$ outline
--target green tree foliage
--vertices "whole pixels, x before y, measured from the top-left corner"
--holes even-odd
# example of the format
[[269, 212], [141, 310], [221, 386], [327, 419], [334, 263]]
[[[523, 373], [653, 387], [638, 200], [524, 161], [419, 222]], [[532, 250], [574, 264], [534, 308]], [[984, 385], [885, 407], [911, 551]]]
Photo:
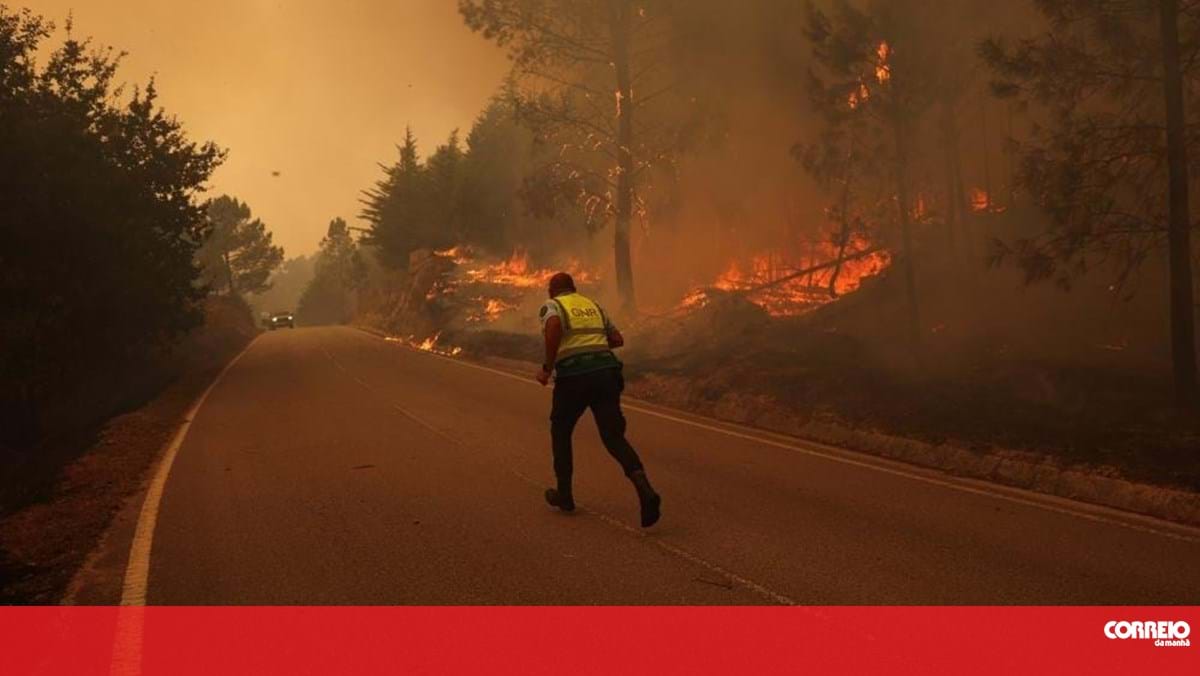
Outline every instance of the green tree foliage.
[[[408, 129], [396, 163], [384, 168], [384, 175], [371, 190], [364, 192], [362, 217], [370, 225], [363, 243], [373, 247], [381, 263], [392, 269], [406, 268], [410, 254], [417, 249], [440, 249], [463, 243], [506, 256], [518, 241], [523, 247], [537, 249], [545, 231], [552, 226], [528, 211], [524, 193], [529, 170], [540, 155], [530, 131], [518, 123], [510, 96], [495, 97], [475, 121], [464, 148], [456, 131], [423, 162], [419, 157], [413, 132]], [[569, 225], [577, 225], [578, 220], [565, 219]]]
[[536, 142], [533, 132], [517, 118], [516, 101], [508, 88], [493, 99], [476, 120], [467, 138], [467, 150], [462, 164], [461, 217], [463, 232], [461, 241], [501, 255], [509, 254], [517, 244], [537, 254], [552, 249], [558, 236], [572, 230], [577, 232], [583, 227], [584, 217], [578, 212], [555, 213], [553, 209], [542, 209], [547, 199], [533, 194], [539, 184], [533, 179], [536, 167], [544, 165], [552, 149]]
[[517, 121], [509, 98], [495, 98], [476, 120], [467, 138], [468, 151], [462, 164], [463, 182], [461, 209], [463, 240], [497, 253], [506, 253], [511, 247], [510, 237], [515, 234], [520, 214], [516, 198], [529, 171], [533, 138], [531, 133]]
[[398, 147], [400, 159], [392, 165], [383, 167], [385, 175], [374, 187], [364, 193], [361, 217], [370, 224], [365, 243], [377, 248], [382, 264], [391, 268], [402, 269], [407, 266], [409, 254], [418, 248], [430, 246], [443, 238], [436, 236], [429, 217], [426, 169], [421, 162], [412, 129], [407, 128], [404, 143]]
[[272, 235], [260, 219], [253, 218], [249, 206], [233, 197], [225, 195], [211, 201], [207, 208], [208, 235], [198, 253], [205, 283], [211, 288], [222, 288], [229, 294], [260, 294], [269, 289], [271, 273], [283, 262], [284, 253], [282, 248], [272, 243]]
[[[53, 50], [43, 46], [53, 27], [28, 11], [15, 13], [0, 5], [0, 308], [0, 434], [10, 442], [32, 442], [38, 437], [43, 403], [100, 367], [120, 364], [166, 342], [202, 321], [194, 256], [204, 234], [203, 210], [195, 197], [223, 156], [216, 146], [189, 141], [176, 120], [159, 109], [153, 81], [124, 98], [113, 83], [120, 56], [69, 35]], [[38, 54], [44, 54], [44, 67], [36, 66]]]
[[427, 208], [429, 222], [435, 225], [431, 244], [442, 246], [458, 241], [462, 241], [465, 233], [462, 217], [462, 204], [464, 193], [464, 153], [460, 145], [458, 131], [454, 130], [445, 144], [439, 146], [429, 158], [426, 165], [427, 187]]
[[[980, 51], [998, 75], [995, 92], [1037, 106], [1046, 119], [1022, 147], [1021, 183], [1053, 220], [1053, 227], [1038, 236], [997, 244], [996, 259], [1013, 258], [1025, 271], [1029, 281], [1052, 279], [1067, 287], [1073, 277], [1103, 265], [1115, 271], [1117, 287], [1122, 287], [1149, 256], [1167, 249], [1170, 269], [1171, 338], [1177, 396], [1184, 405], [1196, 400], [1196, 374], [1191, 233], [1194, 226], [1188, 198], [1188, 156], [1197, 157], [1200, 128], [1183, 124], [1185, 109], [1199, 105], [1193, 85], [1200, 76], [1200, 63], [1191, 57], [1200, 41], [1200, 9], [1190, 2], [1183, 7], [1171, 0], [1145, 0], [1119, 3], [1100, 0], [1042, 0], [1037, 4], [1049, 28], [1041, 36], [1013, 42], [998, 38], [985, 42]], [[1180, 59], [1180, 48], [1190, 57]]]
[[346, 222], [340, 218], [332, 220], [316, 256], [315, 273], [300, 298], [297, 313], [301, 322], [312, 325], [344, 323], [350, 319], [353, 313], [352, 293], [361, 286], [366, 276], [366, 268], [358, 247], [351, 236]]

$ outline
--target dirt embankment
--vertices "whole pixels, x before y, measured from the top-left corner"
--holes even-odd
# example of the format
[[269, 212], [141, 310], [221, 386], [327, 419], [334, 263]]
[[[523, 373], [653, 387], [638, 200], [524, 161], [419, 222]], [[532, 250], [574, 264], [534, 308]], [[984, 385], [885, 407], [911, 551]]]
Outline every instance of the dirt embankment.
[[1171, 404], [1169, 371], [1161, 357], [1162, 311], [1151, 303], [1114, 303], [1107, 288], [1023, 288], [1003, 271], [979, 272], [969, 277], [925, 263], [919, 346], [915, 350], [907, 334], [906, 305], [897, 274], [870, 279], [859, 291], [803, 317], [774, 318], [741, 296], [727, 295], [686, 316], [647, 319], [632, 332], [627, 359], [631, 394], [662, 404], [963, 475], [1186, 522], [1200, 523], [1200, 415], [1179, 411]]
[[426, 337], [435, 334], [447, 320], [429, 300], [437, 284], [454, 265], [428, 250], [413, 251], [407, 270], [387, 272], [372, 285], [360, 292], [360, 300], [355, 323], [374, 327], [393, 335]]
[[[982, 454], [1009, 449], [1043, 457], [1063, 467], [1084, 466], [1098, 473], [1193, 491], [1200, 491], [1200, 417], [1173, 408], [1169, 370], [1154, 352], [1157, 323], [1135, 306], [1120, 307], [1125, 316], [1110, 314], [1102, 298], [1094, 302], [1083, 288], [1066, 295], [1054, 289], [1030, 289], [1015, 303], [1007, 278], [996, 272], [989, 278], [923, 288], [921, 344], [913, 350], [895, 275], [885, 275], [851, 295], [812, 314], [793, 318], [773, 318], [741, 297], [729, 296], [681, 318], [653, 320], [637, 327], [627, 356], [633, 381], [640, 375], [655, 382], [648, 390], [678, 406], [753, 422], [757, 411], [789, 416], [789, 428], [818, 423], [912, 438], [929, 444], [951, 445]], [[747, 413], [734, 415], [735, 400], [757, 400]]]
[[206, 323], [166, 353], [152, 357], [111, 384], [113, 407], [96, 415], [100, 422], [64, 430], [40, 446], [23, 453], [0, 474], [0, 603], [57, 603], [76, 569], [86, 558], [123, 504], [140, 490], [147, 473], [178, 426], [189, 405], [233, 356], [240, 352], [259, 331], [248, 308], [240, 299], [212, 298], [206, 304]]

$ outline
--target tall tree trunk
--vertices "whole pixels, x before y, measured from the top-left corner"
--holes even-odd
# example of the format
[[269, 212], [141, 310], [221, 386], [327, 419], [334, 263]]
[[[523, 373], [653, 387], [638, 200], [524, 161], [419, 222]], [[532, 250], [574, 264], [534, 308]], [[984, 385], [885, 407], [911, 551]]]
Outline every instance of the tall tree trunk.
[[985, 213], [989, 213], [992, 205], [992, 187], [990, 165], [989, 134], [987, 116], [987, 99], [985, 98], [982, 103], [981, 108], [981, 136], [984, 177]]
[[850, 237], [850, 220], [848, 209], [852, 179], [849, 170], [847, 170], [841, 198], [841, 207], [840, 212], [841, 226], [838, 238], [838, 245], [837, 262], [832, 272], [828, 285], [829, 294], [832, 299], [837, 297], [837, 282], [841, 272], [845, 253]]
[[609, 0], [610, 27], [617, 84], [616, 101], [618, 120], [617, 152], [618, 162], [617, 193], [617, 209], [614, 236], [614, 247], [617, 288], [624, 309], [628, 312], [636, 312], [636, 303], [630, 246], [630, 234], [633, 207], [635, 170], [633, 151], [634, 136], [633, 119], [632, 80], [630, 60], [630, 45], [633, 7], [629, 0]]
[[894, 122], [894, 128], [896, 140], [896, 172], [898, 207], [902, 241], [902, 268], [907, 299], [907, 319], [910, 347], [915, 361], [920, 365], [921, 359], [920, 317], [915, 275], [914, 249], [912, 240], [908, 178], [908, 131], [906, 121], [902, 116]]
[[1015, 188], [1016, 176], [1013, 127], [1013, 104], [1010, 102], [1007, 109], [1007, 121], [1005, 147], [1005, 152], [1007, 175], [1007, 196], [1006, 205], [1009, 210], [1013, 209], [1015, 205]]
[[970, 206], [963, 176], [961, 153], [955, 152], [952, 157], [953, 169], [955, 202], [958, 215], [958, 224], [961, 237], [960, 249], [962, 250], [968, 275], [973, 274], [977, 255], [977, 250], [973, 228], [974, 213]]
[[229, 251], [227, 249], [223, 254], [227, 277], [228, 294], [232, 296], [236, 291], [234, 279], [234, 274], [232, 268]]
[[954, 107], [951, 101], [947, 100], [942, 103], [942, 124], [944, 136], [944, 166], [946, 185], [946, 212], [945, 217], [947, 254], [953, 256], [955, 249], [955, 231], [958, 226], [962, 210], [959, 201], [959, 189], [956, 162], [956, 157], [958, 150], [957, 130], [954, 117]]
[[960, 132], [953, 102], [945, 101], [942, 117], [944, 140], [944, 156], [947, 197], [947, 233], [948, 253], [952, 262], [957, 264], [963, 281], [974, 282], [977, 252], [971, 227], [975, 216], [968, 201], [963, 176], [960, 146]]
[[1197, 370], [1195, 349], [1193, 285], [1191, 262], [1189, 195], [1185, 116], [1179, 49], [1178, 22], [1178, 0], [1160, 0], [1159, 5], [1164, 68], [1164, 82], [1167, 124], [1167, 158], [1169, 177], [1170, 328], [1176, 399], [1180, 406], [1191, 407], [1197, 403]]

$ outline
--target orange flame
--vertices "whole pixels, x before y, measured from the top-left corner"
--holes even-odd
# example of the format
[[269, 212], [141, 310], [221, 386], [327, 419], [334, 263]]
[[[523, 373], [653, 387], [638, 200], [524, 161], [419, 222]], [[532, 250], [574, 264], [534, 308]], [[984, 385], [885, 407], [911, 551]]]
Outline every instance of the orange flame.
[[[890, 81], [892, 74], [889, 61], [893, 51], [887, 42], [883, 41], [876, 47], [876, 60], [873, 68], [875, 82], [881, 85], [885, 85]], [[859, 79], [856, 88], [852, 89], [847, 97], [847, 104], [853, 111], [872, 97], [864, 76]]]
[[889, 61], [891, 54], [891, 49], [889, 44], [885, 40], [878, 45], [876, 52], [877, 59], [875, 69], [875, 73], [876, 81], [880, 84], [886, 84], [891, 78], [891, 71]]
[[971, 189], [969, 197], [970, 205], [972, 210], [978, 212], [987, 211], [990, 207], [991, 202], [989, 193], [981, 188], [976, 187]]
[[469, 250], [464, 246], [458, 245], [451, 248], [433, 252], [438, 256], [452, 259], [457, 264], [463, 264], [469, 261]]
[[861, 104], [866, 102], [870, 97], [870, 92], [864, 83], [860, 82], [857, 89], [851, 92], [848, 97], [848, 104], [851, 109], [857, 109]]
[[[490, 262], [478, 259], [470, 249], [460, 246], [434, 253], [453, 260], [458, 266], [458, 272], [442, 280], [430, 291], [428, 300], [441, 295], [471, 294], [465, 297], [469, 302], [465, 320], [471, 323], [496, 321], [506, 314], [516, 310], [522, 305], [522, 299], [544, 291], [556, 270], [534, 267], [526, 250], [518, 248], [506, 259]], [[596, 273], [583, 267], [577, 259], [569, 259], [564, 267], [571, 272], [577, 284], [592, 284], [597, 278]]]
[[[744, 261], [733, 261], [709, 286], [694, 289], [684, 296], [676, 309], [689, 310], [704, 307], [711, 300], [709, 290], [732, 292], [752, 292], [746, 297], [773, 316], [780, 317], [800, 315], [857, 289], [865, 279], [882, 271], [890, 262], [890, 257], [884, 252], [880, 251], [842, 262], [835, 279], [835, 266], [825, 267], [794, 277], [795, 272], [812, 268], [838, 257], [838, 247], [826, 242], [812, 257], [795, 258], [776, 252], [770, 251], [757, 254]], [[844, 253], [852, 255], [857, 251], [866, 251], [870, 245], [859, 237], [848, 244]], [[835, 294], [830, 294], [830, 286]]]
[[981, 188], [976, 187], [971, 189], [968, 197], [971, 210], [978, 213], [988, 212], [987, 213], [999, 214], [1007, 211], [1007, 207], [994, 202], [989, 192]]
[[469, 313], [466, 319], [469, 322], [493, 322], [500, 318], [501, 315], [517, 308], [517, 304], [498, 298], [487, 298], [479, 297], [471, 300], [483, 304], [483, 307], [478, 311]]
[[462, 348], [457, 346], [443, 347], [439, 345], [439, 340], [441, 333], [439, 332], [418, 342], [415, 337], [411, 335], [406, 338], [402, 338], [397, 336], [388, 336], [384, 339], [389, 342], [395, 342], [415, 349], [445, 356], [456, 356], [462, 353]]

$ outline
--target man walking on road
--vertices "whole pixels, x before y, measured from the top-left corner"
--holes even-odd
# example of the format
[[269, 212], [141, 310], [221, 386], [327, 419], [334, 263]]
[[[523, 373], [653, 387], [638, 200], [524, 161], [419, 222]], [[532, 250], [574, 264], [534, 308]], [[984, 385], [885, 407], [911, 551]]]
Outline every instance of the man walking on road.
[[619, 405], [624, 385], [622, 365], [612, 350], [623, 346], [625, 340], [597, 303], [577, 292], [572, 277], [563, 271], [552, 276], [549, 282], [549, 299], [539, 312], [545, 343], [545, 361], [536, 378], [543, 386], [548, 383], [552, 372], [556, 372], [551, 418], [552, 447], [557, 487], [546, 490], [545, 497], [548, 503], [564, 511], [572, 511], [575, 507], [572, 490], [573, 459], [572, 434], [580, 416], [590, 406], [603, 443], [610, 454], [619, 462], [636, 489], [641, 509], [641, 526], [650, 527], [660, 519], [661, 499], [649, 483], [638, 455], [625, 437], [626, 421]]

